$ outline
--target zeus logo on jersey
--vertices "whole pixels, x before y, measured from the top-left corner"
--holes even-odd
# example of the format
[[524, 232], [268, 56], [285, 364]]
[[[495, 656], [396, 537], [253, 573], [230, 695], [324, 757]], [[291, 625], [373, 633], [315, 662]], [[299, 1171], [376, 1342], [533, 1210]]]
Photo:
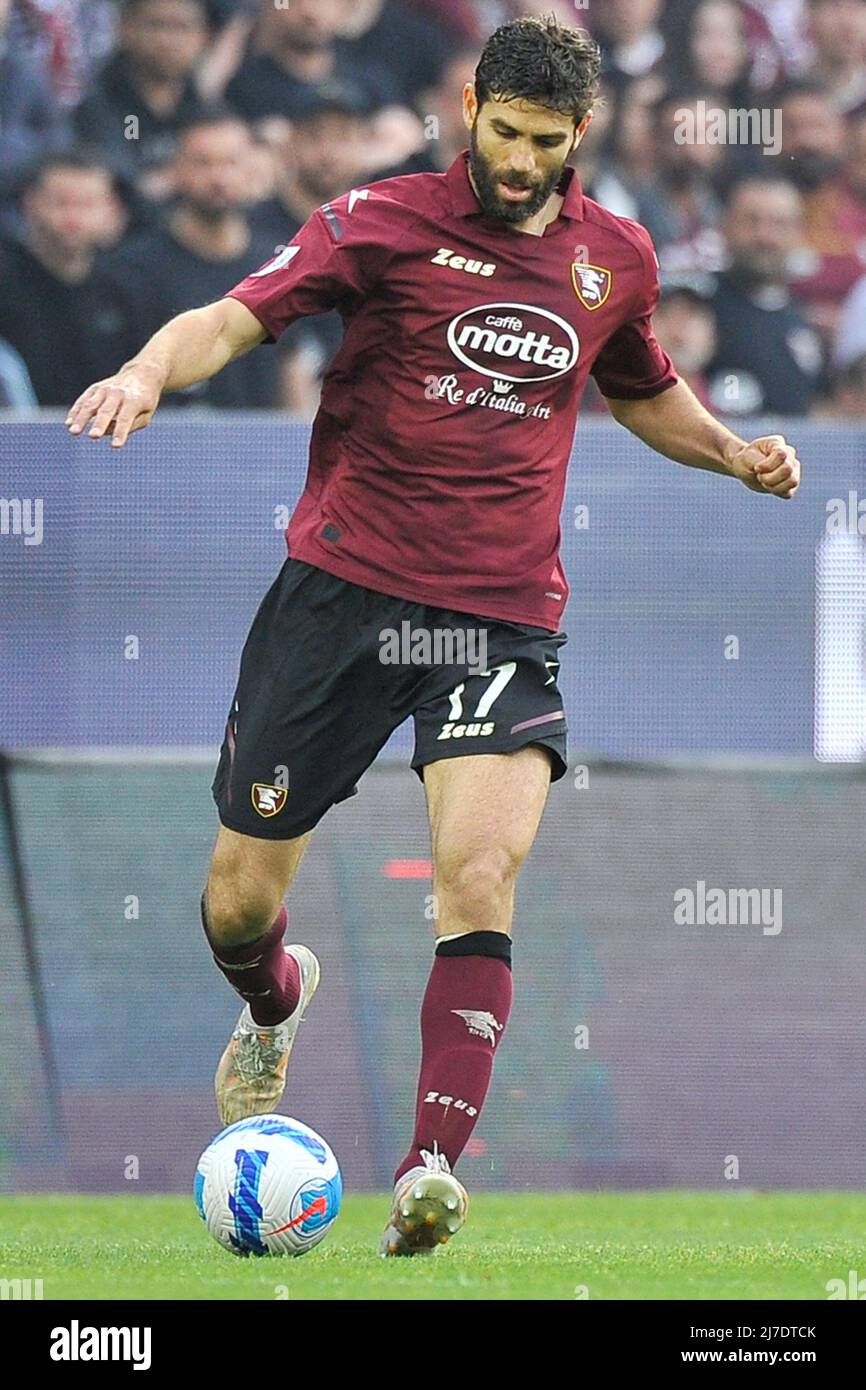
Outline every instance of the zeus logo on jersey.
[[440, 248], [431, 260], [431, 264], [444, 266], [487, 277], [493, 276], [497, 267], [495, 263], [484, 263], [477, 259], [467, 258], [454, 252], [448, 248]]
[[578, 336], [569, 322], [550, 311], [519, 303], [500, 302], [481, 305], [463, 312], [451, 321], [447, 330], [447, 342], [453, 354], [465, 365], [486, 376], [521, 383], [547, 380], [564, 375], [577, 364], [580, 347]]

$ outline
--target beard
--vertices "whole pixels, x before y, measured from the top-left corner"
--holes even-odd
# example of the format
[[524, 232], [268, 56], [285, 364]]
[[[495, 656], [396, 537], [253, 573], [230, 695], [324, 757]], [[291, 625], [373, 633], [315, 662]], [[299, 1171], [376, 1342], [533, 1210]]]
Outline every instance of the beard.
[[[514, 174], [506, 167], [499, 171], [494, 171], [481, 153], [478, 146], [476, 129], [474, 125], [470, 132], [470, 152], [469, 165], [476, 191], [484, 213], [489, 217], [512, 224], [522, 223], [537, 214], [542, 208], [555, 190], [562, 176], [564, 164], [553, 170], [540, 182], [528, 182], [524, 176]], [[500, 180], [512, 186], [524, 188], [531, 187], [533, 191], [527, 199], [513, 203], [506, 201], [499, 192], [498, 185]]]
[[815, 151], [803, 151], [790, 158], [785, 174], [802, 191], [806, 193], [815, 191], [824, 183], [836, 177], [842, 168], [843, 160]]

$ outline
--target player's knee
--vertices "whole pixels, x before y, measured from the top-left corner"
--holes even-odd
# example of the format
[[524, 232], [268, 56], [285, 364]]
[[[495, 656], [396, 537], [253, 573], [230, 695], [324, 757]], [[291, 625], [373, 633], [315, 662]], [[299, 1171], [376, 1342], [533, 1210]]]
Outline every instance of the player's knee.
[[261, 885], [254, 885], [213, 868], [209, 877], [204, 899], [208, 933], [212, 941], [228, 947], [245, 943], [265, 933], [273, 922], [280, 908], [281, 897]]
[[519, 859], [506, 848], [499, 847], [481, 850], [469, 850], [447, 856], [437, 864], [437, 883], [446, 913], [468, 930], [488, 930], [492, 919], [500, 913], [504, 905], [510, 901], [520, 863]]

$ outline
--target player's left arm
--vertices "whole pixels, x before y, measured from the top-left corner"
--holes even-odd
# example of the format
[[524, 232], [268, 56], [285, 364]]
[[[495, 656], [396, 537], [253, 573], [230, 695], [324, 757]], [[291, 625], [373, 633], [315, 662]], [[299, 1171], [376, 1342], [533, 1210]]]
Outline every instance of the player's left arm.
[[706, 410], [685, 382], [679, 380], [658, 394], [638, 399], [606, 399], [610, 412], [617, 421], [659, 453], [685, 465], [734, 477], [753, 491], [790, 499], [800, 485], [800, 465], [795, 449], [780, 435], [765, 436], [748, 442], [737, 436]]

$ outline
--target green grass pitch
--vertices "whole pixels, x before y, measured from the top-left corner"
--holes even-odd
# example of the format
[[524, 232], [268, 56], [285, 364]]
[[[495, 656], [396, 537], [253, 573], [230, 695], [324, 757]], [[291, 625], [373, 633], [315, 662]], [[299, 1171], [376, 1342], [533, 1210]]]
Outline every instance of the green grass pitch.
[[473, 1198], [467, 1227], [431, 1258], [381, 1260], [376, 1252], [389, 1203], [386, 1196], [348, 1196], [339, 1219], [323, 1243], [300, 1259], [239, 1259], [220, 1249], [207, 1234], [190, 1197], [9, 1196], [0, 1198], [0, 1279], [42, 1278], [44, 1299], [512, 1300], [639, 1299], [827, 1299], [826, 1281], [866, 1275], [866, 1195], [855, 1193], [769, 1194], [735, 1191], [714, 1194], [694, 1192], [537, 1194], [480, 1194]]

